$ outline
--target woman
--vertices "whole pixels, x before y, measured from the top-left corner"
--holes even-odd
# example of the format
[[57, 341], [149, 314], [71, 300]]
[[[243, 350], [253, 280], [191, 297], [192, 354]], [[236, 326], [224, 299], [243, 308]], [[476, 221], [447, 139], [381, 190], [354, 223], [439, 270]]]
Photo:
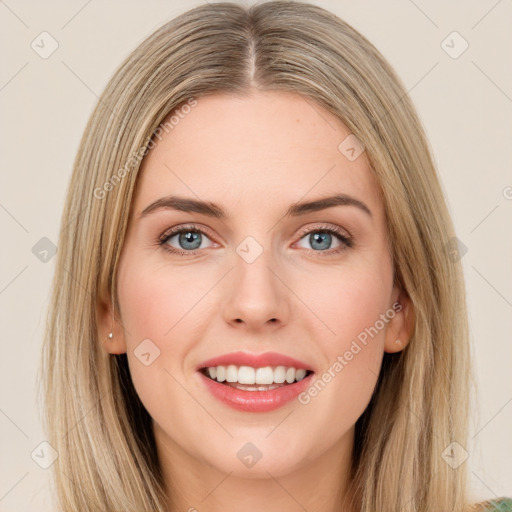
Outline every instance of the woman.
[[[401, 82], [377, 50], [350, 26], [322, 8], [296, 2], [270, 2], [248, 9], [229, 3], [200, 6], [165, 24], [139, 46], [113, 75], [90, 119], [77, 156], [65, 206], [44, 356], [48, 440], [60, 454], [55, 466], [57, 496], [63, 510], [179, 511], [256, 510], [402, 511], [487, 510], [493, 503], [472, 505], [466, 486], [468, 394], [471, 377], [463, 280], [460, 265], [448, 249], [455, 236], [423, 130]], [[495, 507], [511, 506], [502, 499]]]

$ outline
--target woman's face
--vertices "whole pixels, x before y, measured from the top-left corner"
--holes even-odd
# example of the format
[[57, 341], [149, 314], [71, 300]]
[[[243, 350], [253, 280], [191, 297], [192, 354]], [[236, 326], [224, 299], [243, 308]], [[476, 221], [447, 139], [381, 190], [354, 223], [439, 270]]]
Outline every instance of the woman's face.
[[[153, 419], [158, 448], [163, 457], [184, 464], [187, 460], [223, 471], [257, 478], [284, 475], [326, 457], [350, 456], [355, 423], [368, 404], [377, 380], [384, 351], [400, 351], [408, 341], [406, 327], [407, 300], [393, 285], [393, 270], [382, 202], [365, 153], [341, 122], [316, 104], [292, 93], [256, 92], [246, 98], [217, 94], [199, 99], [173, 119], [144, 160], [118, 272], [119, 323], [108, 351], [127, 354], [132, 378], [139, 397]], [[297, 365], [315, 373], [294, 384], [285, 384], [276, 391], [240, 391], [227, 384], [215, 383], [198, 370], [208, 360], [226, 355], [226, 367], [231, 357], [239, 379], [268, 375], [268, 370], [237, 372], [240, 365], [255, 368], [284, 366], [285, 375], [290, 365], [277, 359], [250, 361], [228, 355], [235, 352], [253, 355], [275, 353], [301, 361]], [[351, 198], [318, 205], [317, 200], [342, 195]], [[210, 389], [231, 396], [227, 403]], [[269, 375], [278, 381], [283, 369]], [[182, 235], [170, 232], [184, 227]], [[287, 401], [275, 402], [286, 394]]]

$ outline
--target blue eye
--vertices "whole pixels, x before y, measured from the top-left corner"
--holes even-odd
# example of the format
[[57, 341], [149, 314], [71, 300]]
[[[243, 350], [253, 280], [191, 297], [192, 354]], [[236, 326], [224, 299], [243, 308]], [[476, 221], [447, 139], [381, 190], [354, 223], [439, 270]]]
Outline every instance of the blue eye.
[[[195, 251], [206, 247], [202, 244], [205, 239], [209, 239], [203, 231], [194, 226], [190, 227], [184, 227], [166, 234], [161, 238], [159, 244], [165, 246], [167, 251], [183, 254], [185, 253], [190, 254], [195, 254]], [[176, 237], [178, 246], [173, 245], [169, 242]]]
[[[347, 247], [352, 247], [352, 241], [346, 236], [336, 229], [332, 228], [322, 228], [308, 231], [300, 240], [306, 240], [306, 242], [310, 244], [311, 248], [316, 252], [326, 251], [333, 252], [338, 252]], [[333, 242], [336, 244], [335, 247], [332, 247]]]

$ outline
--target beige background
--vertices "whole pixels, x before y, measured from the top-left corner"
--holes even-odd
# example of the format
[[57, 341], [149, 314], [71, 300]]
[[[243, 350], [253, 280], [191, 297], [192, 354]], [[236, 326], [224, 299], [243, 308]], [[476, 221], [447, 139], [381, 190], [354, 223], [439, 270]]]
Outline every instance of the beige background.
[[[158, 26], [201, 1], [123, 1], [77, 0], [34, 2], [27, 0], [0, 0], [0, 33], [3, 61], [0, 69], [1, 155], [0, 221], [2, 236], [0, 271], [0, 309], [2, 317], [2, 338], [0, 413], [0, 511], [51, 511], [48, 480], [50, 470], [42, 469], [30, 456], [45, 438], [42, 431], [35, 384], [46, 308], [55, 258], [41, 261], [31, 250], [44, 237], [57, 244], [59, 222], [74, 155], [87, 119], [104, 85], [122, 59]], [[512, 346], [511, 342], [512, 316], [512, 152], [512, 77], [510, 55], [512, 44], [512, 1], [476, 0], [457, 2], [410, 0], [380, 2], [374, 1], [318, 1], [314, 3], [332, 10], [369, 38], [397, 70], [414, 100], [431, 142], [460, 241], [468, 248], [462, 259], [467, 282], [472, 344], [480, 390], [478, 415], [475, 409], [471, 443], [467, 448], [472, 490], [476, 499], [512, 495]], [[46, 51], [54, 38], [60, 46], [46, 59], [30, 47], [44, 30]], [[457, 58], [450, 57], [463, 48], [464, 40], [450, 34], [456, 30], [470, 46]]]

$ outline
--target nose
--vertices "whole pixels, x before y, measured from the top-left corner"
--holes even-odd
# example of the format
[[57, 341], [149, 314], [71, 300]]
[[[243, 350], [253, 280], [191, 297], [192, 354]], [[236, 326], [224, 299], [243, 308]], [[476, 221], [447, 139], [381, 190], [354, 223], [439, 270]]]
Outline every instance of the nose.
[[268, 252], [264, 251], [254, 262], [248, 263], [237, 255], [235, 259], [235, 268], [231, 275], [230, 286], [225, 288], [227, 296], [222, 312], [224, 320], [233, 326], [244, 327], [249, 330], [276, 329], [287, 323], [290, 311], [289, 297], [290, 293], [282, 281], [268, 257]]

